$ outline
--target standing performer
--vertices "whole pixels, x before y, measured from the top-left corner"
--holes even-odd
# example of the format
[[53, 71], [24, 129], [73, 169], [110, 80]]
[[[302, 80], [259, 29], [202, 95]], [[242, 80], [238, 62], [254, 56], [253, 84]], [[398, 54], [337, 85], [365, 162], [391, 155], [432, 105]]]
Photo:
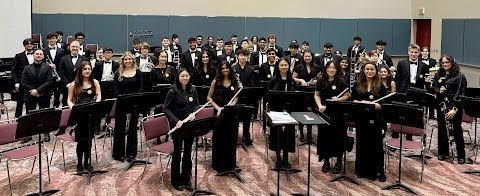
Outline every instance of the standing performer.
[[[355, 170], [358, 176], [362, 178], [364, 177], [373, 180], [377, 179], [381, 182], [386, 182], [386, 177], [384, 171], [384, 163], [383, 140], [381, 116], [378, 112], [372, 113], [368, 115], [358, 115], [356, 122], [357, 136], [355, 168]], [[381, 81], [377, 73], [378, 72], [374, 62], [369, 62], [364, 65], [357, 82], [352, 89], [352, 100], [362, 103], [375, 105], [375, 110], [381, 110], [381, 105], [378, 103], [371, 102], [386, 95], [386, 89], [381, 83]]]
[[[137, 129], [138, 113], [132, 113], [130, 118], [129, 127], [127, 134], [127, 147], [125, 151], [125, 131], [126, 127], [127, 113], [123, 110], [122, 106], [116, 105], [116, 122], [113, 149], [112, 155], [115, 160], [122, 161], [126, 159], [129, 161], [133, 160], [137, 154]], [[124, 53], [121, 59], [120, 66], [114, 78], [114, 85], [117, 95], [123, 95], [142, 92], [143, 86], [143, 80], [141, 71], [137, 67], [134, 55], [128, 51]]]
[[[218, 124], [213, 134], [212, 165], [213, 169], [220, 173], [229, 170], [231, 165], [230, 160], [236, 160], [236, 157], [233, 158], [229, 157], [231, 149], [225, 148], [225, 146], [229, 146], [232, 148], [236, 148], [238, 136], [234, 133], [234, 141], [228, 141], [222, 138], [229, 136], [229, 132], [233, 131], [237, 133], [238, 129], [238, 125], [235, 125], [232, 119], [223, 118]], [[235, 77], [233, 69], [227, 61], [222, 61], [219, 66], [216, 78], [212, 82], [208, 94], [207, 99], [219, 114], [224, 106], [228, 104], [235, 94], [239, 89], [238, 81]], [[236, 97], [229, 105], [234, 105], [237, 103], [238, 99]]]
[[324, 105], [326, 100], [330, 99], [334, 101], [346, 101], [349, 97], [349, 93], [345, 91], [344, 95], [340, 95], [348, 86], [344, 83], [340, 66], [338, 61], [328, 61], [323, 71], [325, 73], [317, 83], [314, 98], [320, 112], [325, 112], [331, 119], [329, 127], [318, 132], [317, 142], [318, 140], [317, 149], [317, 153], [319, 156], [319, 161], [324, 160], [324, 164], [322, 167], [322, 172], [326, 173], [331, 170], [329, 158], [336, 157], [337, 161], [331, 173], [337, 174], [340, 173], [342, 165], [342, 157], [344, 150], [345, 127], [343, 118], [343, 114], [330, 110]]
[[[195, 88], [191, 84], [189, 72], [183, 68], [179, 70], [176, 79], [175, 86], [168, 91], [164, 104], [163, 109], [169, 121], [170, 127], [174, 127], [181, 128], [183, 123], [182, 120], [187, 118], [193, 120], [195, 116], [191, 114], [198, 108], [198, 96]], [[183, 138], [180, 132], [178, 130], [172, 134], [174, 146], [174, 151], [172, 156], [171, 177], [171, 183], [176, 190], [191, 189], [191, 184], [190, 179], [192, 166], [191, 157], [191, 153], [193, 141], [193, 138]], [[182, 146], [183, 148], [183, 157], [181, 156], [182, 152]]]
[[27, 113], [37, 109], [38, 104], [39, 109], [48, 108], [50, 104], [50, 99], [51, 95], [50, 89], [54, 82], [52, 74], [52, 68], [47, 64], [42, 62], [44, 55], [42, 49], [36, 49], [33, 54], [33, 63], [25, 67], [22, 74], [22, 78], [21, 83], [24, 89], [24, 95], [23, 100], [25, 101], [26, 109]]
[[[464, 96], [467, 85], [467, 81], [464, 75], [460, 72], [460, 68], [452, 56], [444, 55], [439, 61], [441, 66], [434, 78], [433, 85], [438, 101], [442, 103], [437, 109], [438, 135], [438, 159], [442, 161], [449, 155], [448, 142], [448, 131], [453, 131], [454, 138], [456, 143], [457, 159], [459, 164], [465, 164], [465, 147], [463, 135], [463, 131], [461, 125], [463, 113], [462, 96]], [[447, 126], [447, 120], [451, 126]]]
[[[89, 61], [83, 61], [80, 65], [76, 73], [76, 76], [73, 85], [70, 85], [68, 89], [68, 98], [67, 102], [69, 107], [72, 108], [76, 104], [88, 103], [93, 102], [97, 102], [101, 100], [101, 91], [99, 82], [93, 78], [92, 72], [92, 68]], [[77, 172], [81, 172], [84, 169], [90, 170], [93, 168], [89, 168], [88, 162], [90, 157], [91, 142], [89, 140], [93, 139], [93, 134], [89, 134], [89, 126], [88, 118], [83, 118], [75, 130], [75, 140], [77, 143], [76, 151], [78, 160], [77, 165]], [[84, 157], [84, 162], [82, 166], [82, 157]]]
[[[277, 169], [281, 166], [289, 167], [290, 165], [288, 161], [288, 152], [295, 152], [295, 147], [294, 126], [285, 126], [283, 133], [280, 129], [271, 131], [269, 139], [269, 148], [276, 151], [277, 163], [281, 163], [281, 165], [277, 165]], [[274, 77], [270, 81], [268, 87], [269, 90], [282, 91], [293, 91], [297, 89], [296, 84], [289, 69], [290, 66], [288, 60], [282, 58], [278, 64], [278, 69], [275, 69]], [[282, 108], [270, 107], [271, 111], [282, 111]], [[280, 143], [278, 143], [278, 134], [280, 134]], [[280, 155], [280, 151], [283, 151], [283, 159]], [[271, 100], [275, 98], [270, 97]], [[277, 151], [278, 147], [281, 149]]]
[[23, 40], [24, 51], [21, 52], [15, 55], [12, 68], [12, 76], [14, 80], [15, 83], [14, 88], [15, 86], [15, 91], [18, 96], [16, 96], [12, 95], [12, 98], [15, 97], [16, 103], [16, 107], [15, 118], [21, 117], [23, 113], [24, 97], [24, 93], [25, 91], [24, 86], [20, 85], [22, 84], [22, 74], [25, 67], [33, 63], [34, 61], [33, 52], [33, 40], [30, 38], [26, 38], [28, 39]]

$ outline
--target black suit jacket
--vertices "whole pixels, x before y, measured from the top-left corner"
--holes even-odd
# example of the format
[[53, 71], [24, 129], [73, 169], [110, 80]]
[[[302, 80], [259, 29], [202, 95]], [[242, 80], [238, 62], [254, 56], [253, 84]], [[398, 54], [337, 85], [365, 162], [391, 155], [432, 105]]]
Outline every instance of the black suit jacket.
[[[161, 45], [160, 47], [155, 49], [153, 53], [153, 56], [159, 58], [159, 55], [162, 50], [163, 50]], [[171, 53], [172, 60], [173, 60], [174, 52], [174, 50], [172, 46], [170, 44], [168, 47]]]
[[[285, 55], [282, 47], [281, 47], [276, 44], [275, 43], [275, 47], [276, 55], [281, 58], [282, 57], [286, 56]], [[267, 48], [268, 50], [268, 45]]]
[[[292, 67], [294, 67], [301, 63], [301, 61], [303, 58], [301, 54], [299, 53], [298, 53], [292, 58], [295, 58], [296, 59], [294, 65], [289, 65]], [[289, 55], [285, 57], [288, 61], [290, 64], [291, 62], [292, 56], [290, 55], [292, 54]]]
[[383, 59], [388, 67], [392, 67], [393, 66], [393, 62], [391, 57], [388, 53], [384, 51], [383, 54]]
[[[362, 53], [365, 49], [365, 47], [361, 45], [358, 48], [358, 49], [356, 54], [357, 60], [360, 55], [360, 53]], [[352, 55], [352, 51], [353, 45], [351, 46], [347, 49], [347, 58], [350, 59]]]
[[15, 83], [17, 83], [21, 84], [22, 76], [24, 68], [28, 65], [29, 65], [29, 62], [25, 53], [25, 51], [24, 51], [15, 55], [13, 64], [12, 69], [12, 76], [14, 80]]
[[176, 44], [174, 47], [173, 43], [170, 43], [170, 47], [174, 49], [175, 51], [175, 46], [176, 46], [179, 52], [182, 53], [183, 51], [182, 50], [182, 46], [180, 44]]
[[[92, 59], [90, 57], [91, 54], [89, 50], [87, 49], [86, 45], [87, 44], [83, 45], [83, 49], [84, 55], [81, 56], [84, 56], [88, 60]], [[70, 49], [68, 47], [65, 51], [65, 55], [70, 55], [71, 53]], [[79, 53], [80, 55], [80, 50]]]
[[43, 62], [48, 62], [47, 59], [49, 59], [53, 61], [53, 65], [54, 63], [57, 67], [60, 63], [61, 59], [65, 54], [65, 52], [62, 48], [58, 48], [57, 46], [56, 52], [55, 59], [53, 59], [50, 53], [49, 47], [48, 46], [43, 49], [44, 54], [44, 58]]
[[88, 61], [88, 58], [85, 57], [80, 55], [79, 56], [74, 66], [72, 63], [71, 55], [67, 55], [62, 57], [59, 65], [57, 69], [59, 75], [63, 84], [66, 85], [71, 82], [75, 80], [76, 69], [78, 68], [82, 61]]
[[268, 60], [267, 62], [262, 64], [259, 68], [259, 78], [263, 81], [268, 81], [272, 79], [274, 75], [276, 69], [278, 69], [278, 63], [277, 61], [274, 65], [274, 69], [273, 73], [271, 72], [269, 62], [268, 64]]
[[217, 66], [223, 61], [227, 61], [227, 56], [230, 56], [230, 60], [229, 64], [232, 65], [237, 63], [237, 60], [235, 54], [233, 52], [229, 55], [225, 54], [225, 53], [217, 57]]
[[433, 68], [432, 67], [436, 66], [437, 62], [435, 59], [431, 58], [426, 59], [420, 58], [420, 61], [428, 61], [428, 64], [423, 63], [429, 68]]
[[[103, 73], [104, 61], [100, 61], [95, 63], [95, 66], [92, 71], [93, 76], [96, 80], [101, 81]], [[115, 61], [112, 60], [112, 72], [115, 73], [119, 67], [119, 63]]]
[[425, 78], [426, 78], [425, 74], [428, 73], [428, 67], [423, 64], [419, 59], [418, 61], [417, 72], [415, 85], [412, 86], [410, 83], [410, 64], [409, 60], [401, 60], [397, 65], [396, 77], [395, 78], [396, 80], [397, 92], [402, 93], [406, 93], [408, 89], [410, 86], [423, 89], [425, 85]]
[[[253, 52], [250, 57], [250, 65], [260, 65], [259, 61], [260, 51], [256, 51], [258, 52]], [[267, 52], [265, 51], [266, 58], [268, 56]], [[267, 60], [268, 62], [268, 59]]]
[[[191, 75], [194, 73], [194, 68], [191, 56], [190, 51], [191, 50], [186, 50], [185, 52], [181, 53], [180, 58], [180, 60], [181, 68], [185, 68]], [[197, 50], [195, 52], [196, 59], [201, 58], [201, 52]]]
[[[320, 66], [322, 72], [324, 70], [325, 64], [325, 58], [326, 58], [325, 54], [321, 54], [320, 56], [315, 56], [314, 59], [314, 63], [318, 65], [319, 66]], [[331, 60], [338, 60], [339, 57], [337, 55], [331, 54]]]
[[54, 81], [52, 74], [52, 68], [47, 64], [42, 62], [41, 66], [39, 70], [38, 77], [36, 77], [36, 73], [35, 68], [33, 64], [26, 66], [22, 74], [22, 85], [25, 89], [24, 101], [31, 102], [36, 97], [31, 96], [29, 92], [30, 90], [35, 89], [37, 90], [41, 97], [50, 97], [50, 88]]

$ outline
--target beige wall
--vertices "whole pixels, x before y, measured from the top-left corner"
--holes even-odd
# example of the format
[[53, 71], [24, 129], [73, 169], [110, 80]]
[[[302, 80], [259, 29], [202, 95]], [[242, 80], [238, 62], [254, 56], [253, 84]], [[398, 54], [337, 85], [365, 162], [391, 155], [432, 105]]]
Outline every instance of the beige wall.
[[[247, 16], [270, 17], [300, 17], [323, 18], [386, 18], [390, 19], [395, 18], [407, 19], [411, 18], [411, 14], [412, 0], [337, 0], [333, 1], [321, 0], [295, 0], [291, 1], [277, 0], [239, 0], [235, 1], [223, 0], [82, 0], [74, 6], [71, 5], [74, 0], [33, 0], [33, 13], [66, 13], [105, 14], [170, 15], [222, 16]], [[265, 9], [270, 6], [272, 9]]]
[[[476, 18], [480, 18], [480, 13], [478, 10], [480, 7], [480, 0], [413, 0], [412, 7], [412, 19], [432, 19], [431, 40], [432, 57], [438, 59], [441, 55], [442, 23], [442, 19], [453, 19]], [[468, 66], [462, 66], [462, 72], [464, 72], [467, 78], [469, 87], [480, 87], [480, 68]], [[425, 8], [425, 15], [419, 15], [418, 9], [423, 7]]]

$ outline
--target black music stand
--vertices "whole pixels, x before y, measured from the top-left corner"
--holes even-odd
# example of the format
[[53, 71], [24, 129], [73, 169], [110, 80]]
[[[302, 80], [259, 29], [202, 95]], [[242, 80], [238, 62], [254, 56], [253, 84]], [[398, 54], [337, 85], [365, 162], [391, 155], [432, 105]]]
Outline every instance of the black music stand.
[[311, 138], [312, 132], [312, 126], [314, 125], [318, 125], [318, 129], [319, 131], [321, 127], [327, 126], [330, 124], [329, 123], [321, 117], [316, 114], [312, 112], [294, 112], [290, 115], [301, 125], [309, 125], [311, 126], [307, 126], [307, 142], [306, 140], [308, 147], [308, 157], [307, 178], [307, 192], [306, 194], [296, 193], [292, 195], [305, 195], [309, 196], [310, 194], [310, 181], [311, 161], [310, 163], [311, 157], [311, 152], [312, 136]]
[[[240, 93], [239, 96], [239, 101], [238, 103], [247, 105], [248, 106], [252, 106], [254, 107], [252, 111], [252, 113], [245, 113], [242, 115], [247, 115], [253, 117], [249, 120], [252, 120], [251, 126], [252, 134], [253, 132], [253, 120], [256, 115], [258, 111], [253, 110], [256, 108], [258, 109], [258, 104], [259, 102], [262, 98], [264, 94], [264, 88], [262, 87], [244, 87]], [[241, 144], [245, 151], [247, 151], [245, 143], [241, 143]], [[253, 143], [254, 137], [253, 133], [251, 137]]]
[[111, 81], [100, 81], [101, 90], [102, 100], [111, 99], [115, 97], [115, 91], [114, 84], [113, 80]]
[[[29, 137], [36, 135], [38, 135], [39, 141], [38, 140], [39, 159], [38, 163], [39, 173], [39, 191], [28, 195], [52, 195], [60, 190], [50, 190], [42, 191], [42, 177], [41, 168], [42, 163], [41, 154], [42, 153], [41, 146], [43, 142], [42, 139], [42, 134], [48, 134], [52, 131], [57, 130], [59, 126], [61, 115], [61, 111], [53, 108], [48, 108], [35, 111], [31, 113], [20, 117], [18, 120], [17, 128], [15, 138], [17, 139]], [[46, 168], [49, 170], [49, 163]], [[47, 157], [47, 163], [48, 163], [48, 155]], [[49, 179], [50, 182], [50, 176]]]
[[[108, 114], [113, 106], [114, 102], [112, 99], [107, 101], [95, 102], [90, 103], [78, 104], [74, 105], [68, 120], [68, 125], [72, 126], [78, 124], [82, 123], [86, 117], [88, 121], [88, 149], [90, 157], [89, 158], [87, 171], [78, 172], [74, 175], [88, 175], [88, 179], [87, 184], [90, 184], [92, 176], [105, 173], [108, 171], [98, 170], [92, 170], [91, 161], [92, 159], [91, 154], [91, 150], [92, 140], [89, 138], [93, 138], [94, 131], [93, 127], [96, 119], [100, 118]], [[81, 159], [77, 161], [82, 161]]]
[[[216, 117], [210, 117], [206, 118], [197, 120], [189, 121], [183, 124], [181, 128], [179, 130], [183, 138], [195, 138], [195, 143], [198, 143], [198, 137], [202, 136], [206, 134], [211, 130], [214, 129], [214, 125], [216, 120]], [[192, 191], [191, 196], [196, 195], [212, 195], [215, 193], [205, 190], [201, 190], [197, 188], [197, 179], [198, 155], [197, 157], [198, 150], [199, 149], [195, 148], [195, 180], [193, 192]]]
[[[364, 115], [371, 112], [375, 110], [374, 105], [352, 102], [330, 101], [326, 101], [326, 106], [328, 110], [337, 112], [343, 114], [343, 120], [345, 125], [347, 120], [348, 116], [352, 116], [356, 118], [356, 116], [360, 115]], [[330, 182], [340, 181], [341, 180], [345, 180], [357, 185], [361, 185], [354, 178], [350, 177], [347, 173], [346, 163], [347, 163], [346, 157], [347, 151], [347, 129], [344, 129], [344, 144], [343, 168], [341, 174], [332, 178]]]
[[266, 105], [268, 100], [267, 99], [268, 89], [269, 81], [261, 81], [261, 86], [263, 89], [262, 101], [262, 105], [261, 116], [263, 125], [262, 126], [264, 133], [266, 129], [266, 121], [265, 119], [266, 113], [264, 113], [266, 110]]
[[398, 178], [395, 183], [386, 186], [381, 189], [384, 190], [388, 190], [397, 188], [398, 189], [403, 189], [409, 193], [416, 194], [412, 189], [405, 185], [401, 183], [401, 170], [402, 162], [403, 140], [403, 126], [408, 126], [413, 127], [420, 128], [424, 129], [424, 118], [423, 120], [424, 114], [422, 109], [417, 108], [404, 105], [400, 104], [382, 104], [382, 115], [385, 121], [392, 123], [399, 124], [400, 126], [400, 134], [399, 140], [400, 138], [399, 160], [398, 173]]
[[[157, 104], [160, 104], [163, 99], [164, 102], [165, 97], [161, 97], [161, 92], [144, 92], [146, 93], [141, 93], [122, 95], [118, 97], [116, 107], [116, 113], [121, 110], [123, 114], [124, 113], [129, 113], [133, 115], [145, 110]], [[143, 165], [152, 163], [145, 160], [139, 160], [135, 158], [135, 159], [131, 161], [127, 168], [124, 170], [127, 171], [136, 164], [141, 164]], [[131, 126], [138, 126], [136, 125], [128, 125]]]
[[[230, 119], [233, 124], [234, 130], [230, 130], [232, 133], [225, 135], [230, 138], [221, 138], [232, 142], [236, 145], [238, 138], [238, 128], [239, 116], [243, 115], [251, 112], [248, 110], [253, 110], [251, 106], [237, 105], [228, 105], [230, 106], [225, 106], [221, 113], [221, 119]], [[225, 149], [231, 149], [231, 153], [227, 153], [233, 155], [227, 158], [231, 158], [230, 164], [228, 170], [217, 173], [216, 176], [221, 176], [232, 175], [236, 177], [239, 181], [243, 183], [245, 182], [239, 173], [241, 169], [236, 167], [236, 148], [228, 148], [228, 146], [225, 146]], [[228, 130], [221, 130], [224, 131], [230, 131]], [[221, 148], [223, 146], [218, 146]]]
[[[480, 98], [464, 97], [463, 98], [464, 110], [466, 114], [474, 118], [475, 118], [475, 138], [476, 140], [477, 134], [477, 118], [480, 118]], [[464, 173], [471, 174], [480, 174], [480, 170], [471, 170], [467, 171], [462, 172]], [[475, 152], [475, 158], [473, 162], [474, 163], [476, 163], [476, 161], [478, 150], [479, 145], [478, 147], [475, 140], [475, 145], [474, 144]]]
[[[278, 126], [282, 127], [286, 125], [297, 125], [298, 123], [297, 121], [287, 122], [282, 121], [282, 119], [277, 119], [273, 117], [267, 113], [266, 117], [267, 119], [266, 120], [272, 127], [276, 127]], [[286, 172], [287, 176], [287, 180], [289, 177], [289, 173], [301, 172], [297, 169], [283, 168], [274, 168], [276, 169], [271, 169], [277, 172], [277, 193], [276, 195], [279, 196], [280, 194], [280, 172], [281, 170]], [[277, 154], [279, 154], [280, 150], [280, 132], [277, 136]], [[278, 166], [280, 165], [280, 161], [278, 158], [276, 161], [276, 165]], [[274, 195], [276, 194], [271, 193], [270, 195]], [[289, 113], [285, 114], [288, 115], [288, 114]]]

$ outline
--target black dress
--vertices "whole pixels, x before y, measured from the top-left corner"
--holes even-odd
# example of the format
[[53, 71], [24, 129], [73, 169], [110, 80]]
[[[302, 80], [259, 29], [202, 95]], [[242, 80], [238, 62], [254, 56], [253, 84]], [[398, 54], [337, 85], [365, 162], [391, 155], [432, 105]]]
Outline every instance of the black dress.
[[[112, 157], [116, 160], [123, 160], [123, 158], [132, 158], [136, 157], [137, 153], [137, 130], [138, 116], [138, 112], [132, 113], [127, 105], [116, 104], [115, 113], [115, 127], [114, 142], [112, 152]], [[143, 79], [141, 71], [137, 69], [135, 75], [131, 77], [123, 77], [121, 81], [119, 81], [118, 74], [115, 75], [114, 80], [114, 84], [116, 91], [116, 95], [124, 95], [129, 94], [138, 93], [142, 92], [143, 86]], [[125, 135], [127, 115], [130, 112], [131, 114], [129, 125], [129, 130], [127, 130], [127, 145], [125, 150]]]
[[156, 67], [151, 70], [150, 75], [150, 79], [152, 86], [153, 87], [154, 87], [158, 84], [173, 84], [175, 81], [175, 74], [176, 76], [175, 69], [172, 67], [167, 65], [167, 67], [163, 68]]
[[[171, 182], [173, 186], [188, 185], [190, 184], [190, 180], [192, 164], [191, 159], [191, 153], [193, 138], [183, 138], [180, 132], [176, 130], [172, 135], [174, 146], [174, 151], [172, 156], [171, 177]], [[191, 87], [187, 90], [183, 90], [174, 88], [169, 90], [166, 97], [163, 110], [168, 118], [171, 129], [176, 126], [177, 122], [186, 118], [198, 107], [198, 96], [195, 88]], [[181, 156], [182, 148], [184, 149], [183, 157]]]
[[[377, 174], [383, 172], [384, 168], [384, 156], [383, 147], [382, 122], [381, 113], [378, 111], [371, 111], [373, 112], [355, 114], [354, 116], [356, 127], [356, 150], [355, 171], [358, 176], [368, 178], [374, 180], [377, 178]], [[362, 100], [373, 101], [386, 95], [386, 89], [381, 83], [378, 95], [375, 95], [371, 92], [359, 93], [356, 88], [356, 84], [352, 89], [352, 100]]]
[[310, 71], [309, 73], [307, 69], [306, 65], [300, 64], [296, 66], [295, 65], [294, 72], [296, 72], [298, 74], [298, 78], [301, 79], [305, 80], [305, 82], [308, 82], [316, 77], [321, 70], [320, 66], [319, 66], [316, 64], [312, 64]]
[[[88, 141], [89, 137], [88, 131], [88, 118], [84, 118], [78, 126], [80, 127], [76, 129], [75, 130], [75, 141], [77, 142], [84, 141]], [[93, 92], [93, 84], [92, 87], [86, 89], [82, 89], [82, 93], [80, 98], [77, 104], [81, 104], [88, 103], [95, 101], [95, 95]], [[91, 140], [93, 137], [93, 133], [90, 138]]]
[[[346, 128], [343, 114], [330, 110], [329, 110], [328, 105], [324, 113], [331, 118], [330, 126], [326, 127], [323, 129], [319, 130], [317, 137], [317, 153], [319, 156], [319, 160], [326, 159], [324, 158], [338, 157], [342, 155], [344, 150], [345, 130]], [[326, 100], [337, 96], [347, 88], [347, 85], [342, 81], [322, 81], [317, 82], [316, 91], [320, 93], [320, 96], [322, 105], [325, 105]]]
[[[235, 150], [238, 138], [238, 122], [234, 122], [233, 118], [229, 118], [225, 115], [220, 115], [216, 123], [215, 128], [213, 132], [212, 143], [212, 168], [218, 172], [222, 172], [227, 171], [233, 169], [232, 166], [234, 167], [236, 163], [236, 152]], [[216, 83], [214, 93], [212, 99], [218, 106], [222, 107], [226, 105], [233, 97], [238, 90], [238, 87], [235, 87], [233, 83], [230, 86], [226, 87], [221, 83]], [[226, 138], [233, 138], [233, 141], [231, 141]]]
[[197, 66], [194, 71], [193, 79], [193, 84], [197, 86], [210, 86], [211, 82], [212, 82], [216, 75], [216, 69], [211, 66], [209, 66], [206, 73], [203, 67]]

